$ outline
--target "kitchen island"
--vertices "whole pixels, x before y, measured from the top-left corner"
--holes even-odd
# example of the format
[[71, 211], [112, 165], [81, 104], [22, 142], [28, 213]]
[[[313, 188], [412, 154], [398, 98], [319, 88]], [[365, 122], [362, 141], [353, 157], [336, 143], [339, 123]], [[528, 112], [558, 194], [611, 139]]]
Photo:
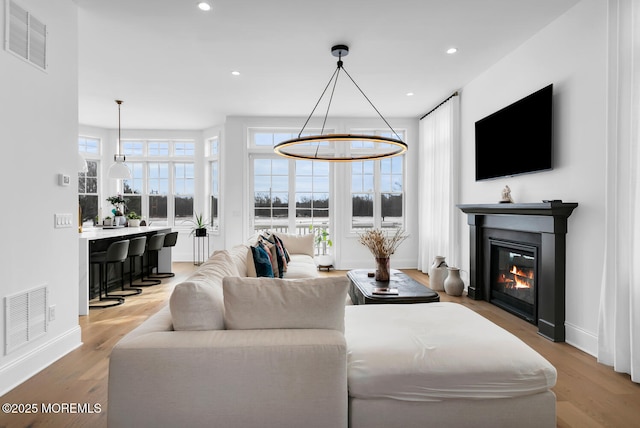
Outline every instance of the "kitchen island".
[[[127, 227], [109, 228], [97, 227], [84, 229], [79, 235], [79, 315], [87, 315], [89, 311], [90, 289], [97, 280], [91, 273], [89, 259], [91, 252], [105, 251], [110, 244], [115, 241], [143, 236], [149, 237], [158, 233], [167, 233], [171, 232], [171, 228], [166, 226], [150, 226], [146, 227]], [[158, 255], [158, 270], [161, 272], [167, 272], [171, 271], [171, 248], [163, 248]], [[129, 263], [124, 263], [127, 267]]]

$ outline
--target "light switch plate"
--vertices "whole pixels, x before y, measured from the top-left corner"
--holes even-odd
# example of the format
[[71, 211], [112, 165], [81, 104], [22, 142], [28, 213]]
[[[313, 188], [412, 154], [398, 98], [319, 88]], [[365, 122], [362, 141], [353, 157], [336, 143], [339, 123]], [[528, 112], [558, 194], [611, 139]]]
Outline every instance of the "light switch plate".
[[69, 228], [73, 226], [73, 215], [68, 213], [64, 213], [60, 214], [54, 214], [54, 227], [57, 228]]

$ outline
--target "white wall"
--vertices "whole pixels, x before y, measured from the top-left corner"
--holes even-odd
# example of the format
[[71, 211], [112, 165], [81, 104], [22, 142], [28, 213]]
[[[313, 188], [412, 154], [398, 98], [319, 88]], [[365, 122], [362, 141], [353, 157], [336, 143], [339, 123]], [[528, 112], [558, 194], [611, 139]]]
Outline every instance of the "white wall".
[[[244, 241], [251, 235], [249, 204], [250, 200], [249, 165], [247, 146], [248, 129], [256, 127], [289, 128], [298, 131], [304, 122], [305, 117], [228, 117], [224, 127], [223, 158], [222, 208], [223, 210], [222, 247], [227, 248]], [[334, 244], [332, 251], [336, 260], [335, 267], [339, 269], [346, 269], [368, 267], [373, 268], [375, 264], [373, 258], [365, 247], [358, 243], [357, 235], [350, 233], [350, 220], [344, 213], [349, 211], [348, 205], [350, 196], [349, 179], [350, 163], [333, 163], [335, 170], [331, 214], [333, 218], [333, 232], [331, 238]], [[405, 209], [406, 231], [410, 236], [391, 258], [391, 268], [415, 268], [417, 264], [417, 253], [418, 221], [417, 217], [418, 119], [386, 118], [395, 130], [406, 130], [406, 141], [409, 148], [406, 156]], [[329, 118], [326, 127], [338, 133], [348, 133], [350, 129], [365, 128], [386, 128], [381, 119], [353, 118]]]
[[[568, 220], [566, 292], [566, 342], [595, 355], [597, 348], [597, 321], [603, 258], [604, 228], [604, 165], [606, 133], [607, 19], [607, 4], [598, 0], [584, 0], [506, 57], [464, 87], [461, 98], [461, 157], [460, 162], [461, 182], [460, 203], [498, 203], [501, 190], [507, 184], [511, 187], [514, 200], [520, 203], [539, 202], [543, 199], [559, 199], [580, 204]], [[554, 167], [553, 171], [483, 182], [474, 182], [474, 123], [483, 117], [549, 84], [554, 83], [553, 115], [554, 125]], [[460, 214], [462, 260], [466, 261], [463, 269], [469, 270], [469, 231], [465, 215]], [[508, 160], [515, 153], [503, 155]]]
[[[20, 0], [18, 3], [47, 25], [48, 33], [47, 47], [49, 69], [44, 72], [4, 50], [0, 50], [0, 95], [0, 136], [3, 164], [0, 174], [3, 184], [3, 206], [0, 222], [2, 255], [0, 269], [2, 273], [0, 330], [5, 336], [5, 321], [4, 298], [46, 284], [49, 290], [49, 305], [55, 305], [55, 320], [50, 322], [47, 334], [7, 355], [3, 346], [0, 351], [0, 394], [4, 393], [81, 344], [80, 329], [78, 325], [78, 228], [54, 229], [54, 213], [71, 213], [77, 225], [77, 157], [78, 113], [77, 6], [70, 0]], [[72, 176], [71, 185], [66, 187], [58, 186], [57, 179], [59, 172]], [[4, 30], [5, 10], [3, 1], [0, 13], [0, 25]]]

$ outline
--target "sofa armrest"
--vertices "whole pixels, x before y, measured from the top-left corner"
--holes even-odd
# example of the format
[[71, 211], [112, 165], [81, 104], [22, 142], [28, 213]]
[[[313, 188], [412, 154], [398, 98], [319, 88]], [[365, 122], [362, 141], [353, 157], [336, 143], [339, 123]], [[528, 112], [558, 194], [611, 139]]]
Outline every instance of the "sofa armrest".
[[[287, 330], [154, 331], [148, 329], [134, 331], [132, 337], [126, 337], [114, 347], [110, 359], [108, 401], [108, 427], [151, 427], [164, 426], [215, 427], [319, 427], [346, 427], [348, 418], [346, 343], [342, 333], [331, 330], [292, 329]], [[157, 327], [163, 323], [156, 319]]]

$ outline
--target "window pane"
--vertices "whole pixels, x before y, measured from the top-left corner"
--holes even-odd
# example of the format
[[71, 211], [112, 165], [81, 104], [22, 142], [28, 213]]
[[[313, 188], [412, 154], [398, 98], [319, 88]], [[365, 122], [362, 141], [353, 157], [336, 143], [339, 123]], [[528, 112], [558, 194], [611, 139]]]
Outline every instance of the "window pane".
[[130, 194], [123, 197], [126, 201], [126, 214], [132, 213], [132, 212], [142, 216], [142, 199], [141, 195], [137, 195]]
[[209, 145], [210, 155], [213, 156], [217, 156], [219, 153], [219, 142], [217, 138], [215, 138], [210, 140], [210, 147]]
[[383, 194], [381, 200], [382, 222], [381, 226], [384, 228], [397, 228], [403, 226], [402, 218], [403, 214], [402, 194]]
[[81, 153], [99, 154], [100, 140], [96, 138], [86, 137], [79, 137], [78, 144], [78, 148]]
[[151, 141], [148, 144], [148, 156], [169, 156], [169, 142]]
[[[143, 194], [144, 172], [144, 163], [138, 162], [127, 162], [127, 165], [132, 174], [132, 178], [123, 180], [123, 193], [128, 194]], [[142, 212], [135, 211], [139, 214]]]
[[98, 195], [79, 195], [79, 204], [81, 209], [82, 215], [82, 224], [92, 225], [98, 214]]
[[270, 133], [255, 133], [254, 136], [254, 144], [257, 146], [273, 146], [273, 135]]
[[353, 216], [352, 221], [352, 228], [370, 228], [374, 226], [373, 215], [373, 211], [374, 204], [372, 195], [368, 194], [352, 194], [352, 212]]
[[134, 156], [143, 156], [143, 149], [144, 143], [141, 141], [122, 141], [122, 154]]
[[211, 181], [210, 208], [209, 212], [210, 214], [210, 225], [214, 230], [218, 230], [219, 224], [218, 206], [219, 202], [219, 172], [218, 161], [213, 161], [210, 163], [211, 177]]
[[167, 197], [165, 196], [149, 195], [149, 219], [158, 221], [159, 220], [167, 220]]
[[176, 223], [180, 218], [180, 221], [184, 221], [184, 219], [189, 219], [193, 218], [194, 213], [193, 206], [193, 196], [175, 196], [175, 213]]
[[194, 150], [195, 144], [191, 142], [175, 142], [174, 145], [174, 152], [175, 156], [193, 156], [194, 154]]

